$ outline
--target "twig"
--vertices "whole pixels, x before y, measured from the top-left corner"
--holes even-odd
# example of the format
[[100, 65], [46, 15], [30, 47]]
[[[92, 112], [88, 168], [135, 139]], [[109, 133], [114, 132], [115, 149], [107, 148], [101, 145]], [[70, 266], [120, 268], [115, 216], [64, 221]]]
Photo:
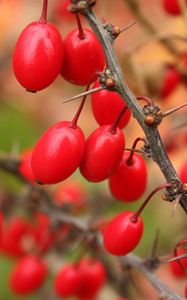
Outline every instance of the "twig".
[[[119, 63], [114, 52], [110, 38], [108, 32], [104, 29], [102, 24], [95, 15], [91, 9], [87, 9], [83, 12], [93, 30], [97, 35], [102, 45], [106, 55], [108, 68], [109, 68], [115, 79], [116, 85], [116, 90], [121, 96], [124, 100], [132, 112], [134, 116], [144, 131], [154, 160], [157, 164], [162, 172], [167, 182], [171, 182], [174, 181], [178, 183], [179, 190], [181, 190], [181, 186], [182, 184], [175, 169], [174, 168], [165, 150], [158, 130], [156, 126], [149, 126], [145, 124], [144, 119], [144, 115], [143, 110], [137, 100], [135, 96], [124, 82], [124, 77]], [[180, 199], [180, 203], [186, 213], [187, 213], [187, 195], [182, 194]], [[174, 189], [174, 195], [178, 195], [176, 189]], [[180, 195], [181, 191], [177, 191]], [[176, 198], [174, 196], [173, 201]]]
[[130, 267], [134, 268], [142, 274], [155, 288], [160, 294], [160, 296], [164, 298], [164, 297], [168, 300], [184, 300], [186, 299], [176, 294], [166, 285], [151, 271], [146, 267], [145, 263], [142, 259], [137, 256], [136, 256], [133, 254], [128, 254], [127, 256], [123, 257], [120, 258], [121, 261], [123, 266], [126, 267]]

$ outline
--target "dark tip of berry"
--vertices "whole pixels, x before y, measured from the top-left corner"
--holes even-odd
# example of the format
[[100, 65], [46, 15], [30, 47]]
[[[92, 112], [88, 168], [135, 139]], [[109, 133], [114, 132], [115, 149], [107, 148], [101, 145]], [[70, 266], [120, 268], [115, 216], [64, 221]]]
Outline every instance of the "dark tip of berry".
[[35, 179], [36, 183], [38, 183], [40, 185], [44, 185], [44, 183], [43, 183], [37, 179]]
[[32, 93], [36, 93], [37, 91], [36, 90], [32, 90], [26, 89], [26, 91]]

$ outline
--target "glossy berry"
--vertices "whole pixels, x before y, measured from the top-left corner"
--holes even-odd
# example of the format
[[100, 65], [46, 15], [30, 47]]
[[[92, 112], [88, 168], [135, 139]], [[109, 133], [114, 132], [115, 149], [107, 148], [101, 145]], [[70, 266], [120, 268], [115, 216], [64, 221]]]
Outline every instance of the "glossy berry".
[[67, 264], [69, 265], [64, 266], [57, 274], [55, 277], [54, 284], [54, 290], [56, 295], [60, 297], [68, 297], [76, 295], [81, 283], [81, 278], [79, 270], [77, 266], [72, 264]]
[[18, 169], [18, 170], [22, 177], [26, 179], [28, 181], [32, 183], [35, 183], [35, 180], [31, 166], [32, 149], [26, 149], [28, 150], [24, 150], [21, 154], [20, 163]]
[[118, 256], [125, 255], [133, 250], [138, 244], [142, 236], [143, 232], [143, 222], [141, 218], [142, 217], [138, 217], [136, 222], [133, 222], [131, 219], [132, 216], [134, 216], [134, 212], [130, 212], [126, 211], [117, 215], [106, 227], [103, 234], [103, 239], [104, 245], [107, 251], [112, 254]]
[[33, 255], [28, 255], [18, 261], [15, 266], [10, 275], [10, 286], [13, 292], [18, 295], [26, 295], [30, 294], [34, 292], [40, 287], [41, 287], [45, 280], [47, 273], [47, 268], [44, 262], [39, 258]]
[[[113, 124], [117, 118], [119, 114], [126, 105], [124, 101], [117, 92], [111, 91], [104, 89], [100, 91], [92, 94], [91, 99], [92, 108], [95, 118], [99, 125], [104, 125]], [[128, 123], [130, 119], [131, 113], [132, 112], [128, 109], [127, 109], [119, 122], [118, 127], [120, 128], [124, 128]], [[94, 84], [93, 88], [99, 87], [99, 85], [98, 81]]]
[[103, 125], [95, 130], [87, 139], [84, 153], [83, 158], [80, 165], [80, 170], [83, 176], [88, 180], [94, 182], [98, 182], [106, 179], [110, 177], [118, 167], [122, 157], [125, 145], [125, 141], [124, 136], [122, 131], [118, 127], [113, 133], [110, 125]]
[[76, 295], [83, 298], [91, 297], [95, 296], [104, 284], [106, 279], [106, 273], [105, 268], [102, 262], [96, 259], [88, 258], [84, 258], [79, 262], [78, 266], [79, 272], [81, 277], [82, 283], [79, 287], [78, 291]]
[[46, 22], [38, 21], [30, 24], [25, 28], [19, 37], [14, 50], [13, 57], [13, 67], [14, 73], [19, 83], [25, 88], [29, 91], [35, 92], [43, 89], [50, 85], [55, 79], [60, 72], [62, 66], [63, 58], [63, 42], [60, 34], [56, 27], [50, 23]]
[[102, 72], [104, 68], [105, 64], [105, 58], [103, 50], [96, 36], [93, 32], [88, 29], [84, 29], [84, 38], [79, 38], [79, 30], [75, 29], [66, 36], [64, 40], [64, 62], [62, 67], [62, 71], [61, 73], [64, 78], [74, 84], [79, 85], [87, 85], [91, 82], [95, 80], [98, 72]]
[[85, 206], [86, 204], [86, 193], [83, 187], [80, 183], [80, 182], [73, 180], [67, 182], [57, 187], [54, 194], [54, 201], [57, 205], [64, 206], [70, 206], [74, 208], [80, 208]]
[[133, 154], [133, 158], [130, 164], [128, 161], [129, 155], [129, 153], [124, 152], [124, 154], [120, 164], [118, 168], [114, 174], [109, 178], [109, 187], [112, 194], [115, 198], [122, 201], [127, 202], [135, 201], [141, 197], [145, 191], [147, 184], [147, 170], [145, 162], [141, 156], [135, 153]]
[[60, 182], [68, 177], [76, 170], [80, 163], [83, 155], [85, 143], [84, 135], [81, 129], [77, 125], [72, 127], [72, 123], [68, 121], [62, 121], [50, 127], [41, 137], [34, 148], [32, 157], [31, 164], [33, 171], [34, 176], [37, 181], [44, 184], [52, 184]]
[[179, 5], [179, 0], [161, 0], [163, 1], [162, 5], [163, 3], [163, 7], [165, 11], [169, 14], [173, 15], [177, 15], [181, 14], [180, 3]]
[[181, 78], [180, 74], [179, 73], [174, 67], [170, 66], [169, 65], [166, 69], [165, 73], [161, 87], [160, 94], [161, 98], [165, 98], [171, 94], [175, 89], [180, 82]]
[[187, 161], [184, 161], [179, 171], [179, 175], [181, 180], [183, 183], [187, 183]]

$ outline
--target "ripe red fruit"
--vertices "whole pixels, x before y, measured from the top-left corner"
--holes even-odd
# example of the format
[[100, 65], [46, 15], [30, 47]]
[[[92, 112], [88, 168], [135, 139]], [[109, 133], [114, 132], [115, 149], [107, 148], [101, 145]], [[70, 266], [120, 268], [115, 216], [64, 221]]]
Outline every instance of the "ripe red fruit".
[[84, 38], [79, 38], [79, 30], [75, 29], [66, 36], [64, 40], [64, 61], [61, 73], [64, 78], [74, 84], [79, 85], [87, 85], [92, 81], [96, 80], [97, 73], [103, 71], [105, 64], [105, 56], [102, 48], [96, 36], [93, 32], [88, 29], [83, 29], [84, 34]]
[[181, 11], [180, 7], [179, 0], [163, 0], [163, 7], [165, 11], [169, 14], [173, 15], [177, 15], [181, 14]]
[[177, 70], [172, 66], [168, 66], [166, 69], [162, 84], [160, 94], [161, 98], [164, 98], [170, 95], [174, 90], [180, 82], [181, 78], [181, 76]]
[[64, 206], [68, 205], [73, 207], [74, 208], [81, 208], [85, 206], [86, 204], [86, 195], [85, 191], [79, 182], [71, 180], [72, 181], [66, 182], [58, 187], [57, 188], [54, 194], [54, 201], [57, 205]]
[[10, 219], [10, 220], [3, 224], [1, 240], [1, 250], [4, 254], [14, 256], [19, 256], [25, 254], [25, 251], [23, 243], [23, 239], [25, 235], [30, 234], [30, 224], [22, 218], [17, 216]]
[[81, 278], [81, 282], [82, 282], [76, 294], [78, 296], [82, 298], [92, 297], [96, 295], [96, 294], [100, 289], [103, 285], [106, 279], [106, 273], [105, 268], [102, 262], [96, 259], [88, 258], [84, 258], [79, 262], [78, 267]]
[[184, 294], [187, 299], [187, 283], [185, 286], [184, 293]]
[[[178, 261], [174, 261], [169, 263], [169, 269], [172, 274], [175, 278], [180, 279], [186, 277], [186, 274], [179, 264], [179, 262]], [[183, 265], [186, 270], [187, 268], [187, 258], [184, 258], [180, 260], [181, 264]], [[178, 257], [180, 255], [182, 255], [186, 254], [186, 250], [184, 249], [178, 249], [177, 253]]]
[[118, 127], [113, 133], [111, 125], [104, 125], [95, 130], [87, 139], [84, 153], [83, 158], [80, 165], [80, 170], [83, 176], [88, 180], [94, 182], [98, 182], [106, 179], [110, 177], [118, 167], [122, 157], [125, 145], [125, 139], [122, 131]]
[[37, 21], [31, 23], [24, 29], [19, 37], [14, 50], [13, 57], [13, 65], [14, 73], [17, 79], [21, 85], [29, 91], [35, 92], [43, 89], [51, 84], [55, 80], [61, 69], [63, 60], [63, 42], [60, 34], [56, 27], [50, 23], [46, 21]]
[[24, 150], [21, 154], [21, 156], [20, 163], [18, 169], [19, 173], [28, 181], [32, 183], [35, 183], [35, 180], [31, 166], [31, 163], [32, 149], [26, 149], [28, 150]]
[[179, 171], [179, 175], [181, 180], [183, 183], [187, 183], [187, 161], [184, 161], [184, 162], [181, 167]]
[[58, 0], [55, 7], [55, 11], [54, 11], [56, 16], [63, 21], [66, 20], [66, 21], [70, 21], [75, 20], [75, 18], [74, 14], [69, 11], [68, 12], [68, 7], [70, 4], [70, 0]]
[[147, 183], [147, 170], [145, 162], [141, 156], [135, 153], [133, 154], [133, 158], [130, 164], [128, 161], [129, 155], [129, 153], [124, 152], [124, 154], [120, 164], [118, 168], [115, 172], [109, 179], [109, 187], [112, 194], [115, 198], [122, 201], [127, 202], [135, 201], [141, 197], [145, 191]]
[[85, 140], [84, 135], [81, 129], [77, 125], [72, 127], [72, 122], [66, 121], [62, 121], [50, 127], [41, 137], [37, 143], [33, 151], [31, 162], [32, 167], [34, 176], [37, 181], [43, 184], [52, 184], [60, 182], [68, 177], [76, 170], [80, 163], [83, 155], [85, 144]]
[[18, 261], [15, 266], [10, 275], [10, 285], [12, 290], [15, 294], [22, 295], [27, 295], [35, 291], [36, 290], [43, 284], [47, 274], [47, 268], [45, 263], [39, 258], [33, 255], [28, 255]]
[[[124, 101], [117, 92], [111, 91], [104, 89], [100, 91], [92, 94], [91, 98], [92, 108], [95, 118], [99, 125], [102, 125], [113, 124], [117, 118], [119, 114], [126, 105]], [[130, 119], [131, 113], [132, 112], [128, 109], [127, 109], [119, 122], [118, 127], [120, 128], [124, 128], [128, 123]], [[93, 88], [99, 87], [100, 85], [97, 80]]]
[[81, 283], [81, 278], [79, 270], [77, 266], [72, 264], [67, 264], [69, 265], [64, 266], [57, 274], [54, 281], [54, 286], [55, 294], [60, 297], [68, 297], [76, 295], [78, 289]]
[[118, 256], [125, 255], [133, 250], [138, 244], [142, 236], [143, 232], [143, 222], [140, 216], [137, 219], [137, 221], [133, 221], [131, 218], [134, 216], [134, 212], [131, 212], [127, 211], [117, 215], [106, 227], [103, 232], [103, 239], [104, 245], [107, 251], [112, 254]]

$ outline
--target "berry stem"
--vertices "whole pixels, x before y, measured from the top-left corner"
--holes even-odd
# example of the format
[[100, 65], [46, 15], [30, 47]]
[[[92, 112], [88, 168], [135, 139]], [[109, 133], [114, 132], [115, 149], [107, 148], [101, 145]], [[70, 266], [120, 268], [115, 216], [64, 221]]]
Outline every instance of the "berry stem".
[[136, 223], [137, 222], [139, 217], [143, 210], [146, 206], [149, 201], [153, 196], [155, 194], [159, 191], [166, 188], [170, 187], [173, 185], [170, 183], [166, 183], [161, 185], [160, 185], [153, 190], [147, 197], [137, 211], [138, 212], [135, 212], [131, 218], [130, 218], [133, 223]]
[[77, 14], [75, 14], [76, 19], [79, 32], [78, 37], [82, 40], [86, 39], [85, 38], [85, 34], [81, 23], [80, 16]]
[[47, 21], [47, 12], [48, 4], [48, 0], [43, 0], [43, 6], [41, 15], [39, 21], [41, 23], [46, 23]]
[[[86, 98], [87, 94], [86, 93], [83, 97], [83, 98], [77, 112], [74, 117], [72, 121], [71, 122], [70, 127], [72, 128], [76, 128], [77, 126], [78, 119], [83, 108]], [[86, 91], [88, 91], [91, 83], [90, 82], [86, 88]]]
[[123, 33], [122, 32], [126, 31], [130, 28], [137, 24], [135, 21], [131, 23], [125, 27], [121, 29], [120, 30], [119, 34]]
[[113, 134], [117, 133], [116, 132], [117, 127], [122, 117], [128, 108], [126, 105], [121, 111], [117, 117], [117, 118], [114, 123], [111, 127], [109, 131]]
[[143, 96], [139, 96], [137, 97], [136, 97], [138, 101], [141, 100], [142, 100], [146, 101], [148, 105], [153, 105], [153, 103], [152, 99], [148, 98], [150, 97]]
[[143, 141], [145, 144], [146, 140], [146, 139], [142, 137], [137, 137], [139, 138], [136, 138], [133, 144], [129, 157], [126, 161], [127, 165], [132, 165], [133, 163], [133, 158], [137, 143], [140, 141]]

